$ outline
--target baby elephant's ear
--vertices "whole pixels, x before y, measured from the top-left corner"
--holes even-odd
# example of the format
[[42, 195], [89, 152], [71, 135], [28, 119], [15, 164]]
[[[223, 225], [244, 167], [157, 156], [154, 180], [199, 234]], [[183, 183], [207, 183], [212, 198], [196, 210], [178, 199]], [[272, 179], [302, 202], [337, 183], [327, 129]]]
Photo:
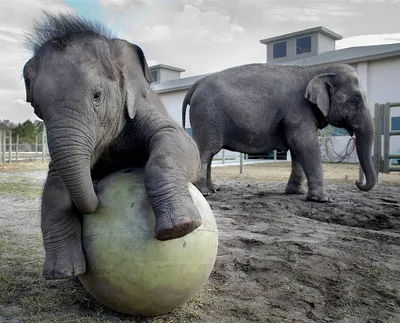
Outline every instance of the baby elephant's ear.
[[25, 65], [23, 69], [23, 74], [25, 86], [26, 94], [26, 101], [30, 103], [34, 102], [33, 101], [33, 85], [36, 73], [33, 61], [33, 59], [30, 59]]
[[325, 117], [329, 114], [330, 107], [331, 101], [330, 95], [332, 86], [331, 82], [331, 78], [336, 75], [333, 73], [324, 73], [316, 76], [308, 83], [305, 94], [305, 98], [314, 104], [318, 106], [319, 109]]
[[147, 85], [152, 82], [151, 72], [150, 71], [142, 49], [138, 46], [121, 39], [114, 39], [116, 46], [116, 52], [119, 68], [123, 82], [122, 86], [125, 94], [125, 105], [130, 118], [133, 119], [136, 113], [135, 102], [136, 96], [139, 95], [144, 81]]
[[34, 58], [31, 58], [25, 65], [23, 69], [23, 74], [25, 86], [26, 94], [26, 102], [29, 102], [34, 109], [34, 113], [42, 120], [42, 116], [40, 111], [34, 102], [33, 92], [34, 84], [36, 78], [37, 72], [37, 61], [34, 60]]

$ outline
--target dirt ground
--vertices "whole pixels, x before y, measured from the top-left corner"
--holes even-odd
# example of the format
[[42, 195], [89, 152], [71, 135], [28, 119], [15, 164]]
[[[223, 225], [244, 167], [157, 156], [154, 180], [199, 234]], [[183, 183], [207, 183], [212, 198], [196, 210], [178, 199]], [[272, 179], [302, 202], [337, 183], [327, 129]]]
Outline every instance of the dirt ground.
[[269, 163], [246, 166], [244, 175], [239, 176], [239, 167], [221, 167], [213, 169], [213, 177], [221, 190], [208, 199], [217, 221], [219, 232], [219, 247], [217, 260], [209, 281], [193, 299], [171, 314], [151, 319], [138, 319], [117, 314], [104, 307], [92, 298], [79, 283], [72, 281], [45, 281], [41, 276], [43, 253], [39, 221], [40, 196], [46, 168], [41, 164], [0, 167], [0, 322], [225, 322], [308, 322], [373, 323], [400, 322], [400, 173], [380, 175], [380, 182], [371, 192], [360, 192], [353, 183], [358, 177], [358, 169], [355, 165], [341, 164], [324, 164], [327, 191], [334, 200], [328, 204], [305, 202], [305, 196], [288, 196], [283, 193], [290, 171], [289, 163]]

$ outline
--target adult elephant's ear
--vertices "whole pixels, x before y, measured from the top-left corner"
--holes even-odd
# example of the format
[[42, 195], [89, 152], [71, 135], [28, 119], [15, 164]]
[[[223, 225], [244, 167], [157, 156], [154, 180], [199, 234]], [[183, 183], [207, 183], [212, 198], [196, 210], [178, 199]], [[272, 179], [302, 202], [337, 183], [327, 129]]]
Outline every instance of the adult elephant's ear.
[[132, 50], [135, 50], [139, 58], [142, 68], [144, 75], [149, 84], [150, 83], [153, 81], [150, 70], [147, 63], [145, 56], [141, 48], [138, 46], [134, 44], [130, 44], [130, 45], [132, 48]]
[[331, 82], [331, 78], [337, 74], [331, 73], [325, 73], [316, 76], [308, 83], [305, 94], [305, 98], [314, 104], [318, 106], [319, 109], [325, 117], [328, 115], [330, 107], [331, 101], [330, 96], [332, 88]]
[[133, 118], [136, 112], [135, 105], [135, 97], [142, 91], [143, 85], [147, 85], [152, 82], [151, 72], [150, 72], [144, 53], [140, 47], [125, 40], [115, 39], [117, 49], [118, 63], [122, 78], [122, 85], [125, 95], [125, 104], [130, 118]]

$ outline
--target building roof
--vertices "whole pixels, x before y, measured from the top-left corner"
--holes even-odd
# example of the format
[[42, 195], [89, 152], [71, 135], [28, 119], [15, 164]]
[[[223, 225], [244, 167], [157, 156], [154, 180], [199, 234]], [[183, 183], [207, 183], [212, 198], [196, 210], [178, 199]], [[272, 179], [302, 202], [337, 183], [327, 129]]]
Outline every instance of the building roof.
[[312, 33], [318, 32], [327, 36], [335, 40], [339, 40], [343, 38], [342, 36], [322, 26], [318, 26], [320, 27], [316, 27], [298, 31], [286, 34], [260, 40], [260, 43], [267, 45], [267, 44], [278, 41], [283, 40], [290, 38], [301, 36]]
[[[353, 47], [335, 50], [323, 53], [319, 55], [309, 57], [295, 60], [278, 63], [274, 63], [277, 65], [290, 65], [307, 66], [330, 63], [354, 63], [385, 58], [400, 56], [400, 43], [393, 44], [368, 46]], [[152, 87], [156, 93], [162, 93], [187, 89], [198, 80], [213, 73], [206, 74], [177, 79], [157, 84], [153, 84]]]
[[184, 69], [168, 65], [162, 64], [157, 64], [159, 65], [155, 65], [148, 68], [151, 70], [152, 70], [160, 68], [167, 69], [180, 72], [184, 72], [186, 70]]
[[323, 53], [318, 55], [284, 62], [276, 63], [278, 65], [291, 65], [306, 66], [330, 63], [356, 63], [364, 61], [373, 60], [395, 56], [400, 56], [400, 43], [394, 43], [396, 44], [379, 45], [367, 46], [353, 47], [335, 50]]
[[153, 89], [156, 93], [163, 93], [172, 91], [176, 91], [188, 89], [198, 80], [208, 75], [213, 74], [211, 73], [207, 73], [209, 74], [205, 74], [199, 75], [183, 78], [171, 80], [164, 82], [156, 84], [151, 85]]

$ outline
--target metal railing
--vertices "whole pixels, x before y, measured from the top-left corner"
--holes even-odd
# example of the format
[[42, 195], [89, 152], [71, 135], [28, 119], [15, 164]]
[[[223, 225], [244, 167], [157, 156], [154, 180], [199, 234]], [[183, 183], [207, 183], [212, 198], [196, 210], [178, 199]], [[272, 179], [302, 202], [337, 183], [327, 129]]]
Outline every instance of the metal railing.
[[[389, 173], [392, 171], [400, 171], [400, 166], [391, 166], [391, 160], [394, 159], [400, 160], [400, 154], [394, 154], [390, 153], [391, 149], [390, 144], [390, 138], [393, 136], [400, 136], [400, 130], [392, 130], [391, 121], [391, 109], [395, 107], [400, 107], [400, 102], [388, 102], [383, 104], [375, 103], [375, 111], [374, 115], [375, 119], [375, 129], [374, 152], [374, 161], [376, 172]], [[382, 156], [382, 129], [383, 131], [383, 159]], [[382, 119], [383, 121], [383, 130], [382, 127]]]
[[40, 136], [36, 136], [34, 144], [20, 142], [18, 134], [13, 134], [13, 130], [0, 130], [0, 162], [4, 164], [5, 163], [37, 161], [48, 162], [50, 158], [49, 155], [45, 133], [45, 132]]

